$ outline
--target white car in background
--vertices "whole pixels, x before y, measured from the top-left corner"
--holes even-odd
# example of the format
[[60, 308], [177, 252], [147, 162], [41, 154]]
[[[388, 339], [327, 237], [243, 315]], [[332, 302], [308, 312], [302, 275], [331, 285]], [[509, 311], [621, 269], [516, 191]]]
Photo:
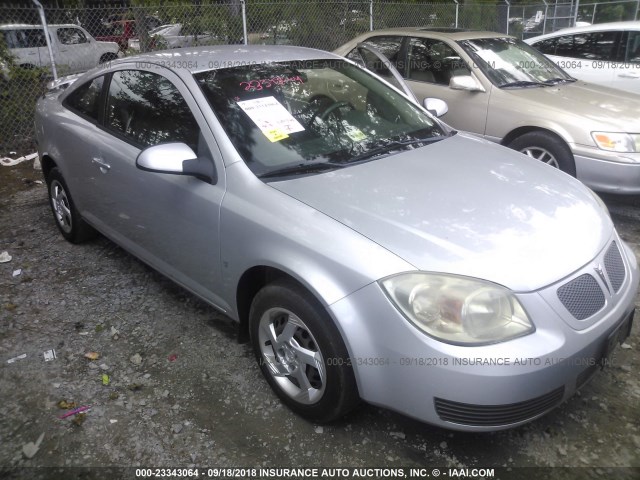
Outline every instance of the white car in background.
[[[98, 41], [94, 38], [83, 28], [73, 24], [48, 25], [49, 34], [55, 62], [59, 73], [74, 73], [83, 72], [105, 62], [117, 59], [119, 46], [113, 42], [106, 42]], [[0, 32], [12, 56], [15, 64], [26, 68], [49, 67], [51, 62], [42, 25], [10, 24], [12, 25], [0, 25]]]
[[578, 79], [640, 94], [640, 21], [629, 21], [598, 24], [564, 29], [556, 32], [526, 39], [525, 42], [542, 52], [566, 71]]
[[[149, 36], [151, 41], [150, 45], [152, 49], [167, 48], [182, 48], [196, 46], [215, 38], [211, 33], [194, 34], [186, 27], [179, 23], [174, 24], [162, 25], [149, 32]], [[140, 51], [140, 39], [129, 39], [129, 48], [136, 51]]]

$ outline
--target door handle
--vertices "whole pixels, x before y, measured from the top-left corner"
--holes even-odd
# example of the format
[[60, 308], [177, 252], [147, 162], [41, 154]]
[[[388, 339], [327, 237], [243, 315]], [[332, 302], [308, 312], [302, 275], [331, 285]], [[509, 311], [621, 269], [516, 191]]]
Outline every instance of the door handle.
[[102, 159], [94, 157], [92, 160], [92, 163], [98, 165], [102, 173], [106, 173], [110, 170], [111, 166], [102, 160]]
[[640, 73], [632, 72], [626, 72], [618, 74], [619, 77], [626, 78], [640, 78]]

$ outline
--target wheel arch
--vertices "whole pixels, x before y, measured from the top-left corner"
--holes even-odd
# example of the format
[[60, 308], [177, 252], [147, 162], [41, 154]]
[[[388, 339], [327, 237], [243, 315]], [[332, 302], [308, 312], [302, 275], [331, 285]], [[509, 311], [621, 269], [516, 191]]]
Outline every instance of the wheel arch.
[[[504, 136], [500, 142], [500, 145], [507, 146], [517, 138], [525, 134], [533, 132], [542, 132], [553, 136], [565, 143], [570, 150], [569, 143], [571, 142], [566, 137], [559, 133], [554, 129], [538, 126], [521, 126], [512, 130]], [[566, 132], [562, 132], [566, 135]]]
[[99, 63], [101, 64], [106, 62], [111, 61], [118, 59], [117, 53], [111, 52], [106, 52], [101, 55], [99, 59]]
[[257, 265], [246, 270], [241, 276], [237, 284], [236, 291], [236, 306], [239, 324], [239, 332], [238, 341], [245, 344], [249, 339], [249, 313], [253, 299], [258, 292], [265, 286], [277, 280], [288, 280], [293, 282], [309, 293], [320, 305], [323, 305], [317, 294], [307, 285], [289, 273], [281, 269], [272, 266], [262, 265]]
[[44, 153], [42, 156], [41, 161], [42, 171], [45, 178], [46, 179], [49, 175], [49, 173], [52, 169], [57, 167], [57, 163], [55, 161], [48, 153]]

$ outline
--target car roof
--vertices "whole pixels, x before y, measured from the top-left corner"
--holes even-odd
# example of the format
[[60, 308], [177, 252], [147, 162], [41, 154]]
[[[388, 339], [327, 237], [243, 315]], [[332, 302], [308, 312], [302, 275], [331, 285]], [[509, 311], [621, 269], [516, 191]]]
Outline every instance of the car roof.
[[376, 30], [371, 32], [367, 32], [366, 36], [375, 36], [387, 34], [419, 36], [425, 35], [433, 38], [446, 39], [457, 41], [481, 38], [509, 37], [502, 33], [487, 31], [478, 31], [462, 29], [439, 27], [399, 27], [395, 28]]
[[303, 47], [275, 45], [215, 45], [157, 51], [123, 58], [112, 62], [114, 66], [124, 63], [134, 62], [139, 65], [146, 63], [170, 67], [175, 64], [178, 70], [185, 69], [191, 73], [237, 66], [265, 63], [297, 60], [306, 61], [321, 59], [343, 59], [339, 56], [322, 50]]
[[587, 32], [609, 30], [613, 31], [632, 30], [640, 30], [640, 21], [624, 21], [620, 22], [613, 22], [594, 24], [585, 26], [564, 28], [551, 33], [533, 37], [527, 39], [528, 42], [531, 41], [555, 37], [570, 34]]

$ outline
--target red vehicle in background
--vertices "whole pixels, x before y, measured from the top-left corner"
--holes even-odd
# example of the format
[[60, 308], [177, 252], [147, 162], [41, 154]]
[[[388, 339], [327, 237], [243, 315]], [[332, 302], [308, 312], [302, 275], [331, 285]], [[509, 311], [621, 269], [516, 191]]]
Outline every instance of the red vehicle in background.
[[128, 47], [129, 39], [137, 38], [137, 29], [135, 20], [120, 20], [112, 22], [106, 31], [105, 34], [97, 36], [96, 39], [102, 41], [117, 42], [121, 51], [125, 51]]

